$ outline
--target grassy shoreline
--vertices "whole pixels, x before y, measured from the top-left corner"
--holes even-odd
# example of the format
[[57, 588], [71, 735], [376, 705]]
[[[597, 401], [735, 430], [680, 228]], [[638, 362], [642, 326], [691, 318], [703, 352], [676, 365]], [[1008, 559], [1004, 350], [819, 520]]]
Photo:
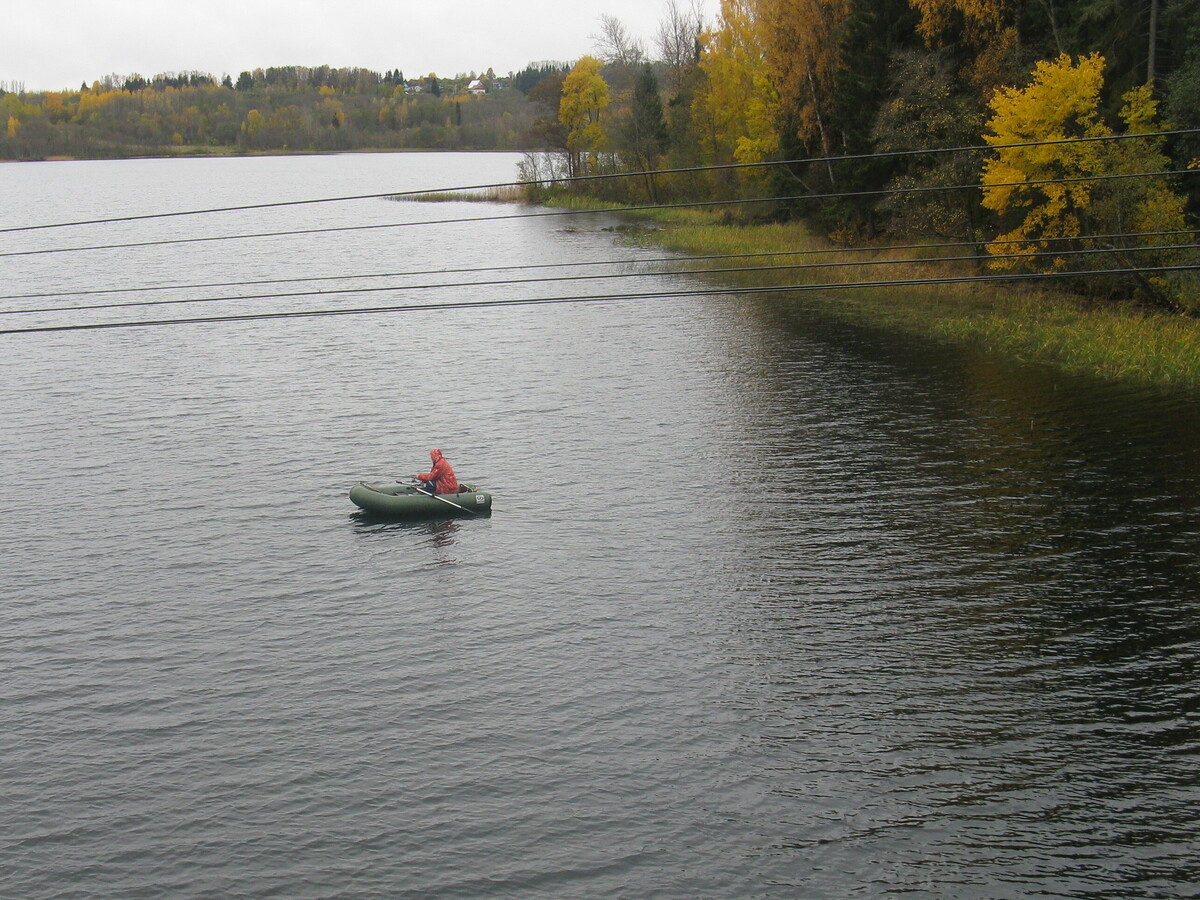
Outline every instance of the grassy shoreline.
[[[1065, 371], [1133, 384], [1200, 390], [1200, 319], [1155, 312], [1130, 304], [1099, 302], [1041, 287], [962, 283], [914, 286], [896, 285], [804, 291], [793, 293], [833, 315], [954, 344], [976, 346], [1017, 359], [1053, 365]], [[721, 273], [720, 278], [741, 285], [763, 286], [968, 277], [979, 273], [971, 261], [914, 262], [949, 255], [944, 250], [859, 252], [836, 247], [802, 223], [774, 224], [725, 224], [715, 216], [696, 213], [673, 213], [654, 217], [655, 227], [633, 228], [627, 233], [632, 241], [696, 256], [745, 253], [788, 254], [747, 261], [711, 261], [715, 274], [725, 267], [772, 264], [804, 267], [764, 273]]]

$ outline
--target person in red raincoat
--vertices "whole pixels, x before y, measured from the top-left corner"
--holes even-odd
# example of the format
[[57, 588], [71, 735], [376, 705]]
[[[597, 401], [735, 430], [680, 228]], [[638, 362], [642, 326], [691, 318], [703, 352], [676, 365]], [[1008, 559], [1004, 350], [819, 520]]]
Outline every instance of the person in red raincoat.
[[423, 483], [423, 488], [432, 494], [441, 494], [458, 493], [459, 485], [453, 470], [449, 463], [444, 457], [440, 449], [435, 448], [430, 451], [430, 456], [433, 464], [430, 472], [417, 475], [416, 478]]

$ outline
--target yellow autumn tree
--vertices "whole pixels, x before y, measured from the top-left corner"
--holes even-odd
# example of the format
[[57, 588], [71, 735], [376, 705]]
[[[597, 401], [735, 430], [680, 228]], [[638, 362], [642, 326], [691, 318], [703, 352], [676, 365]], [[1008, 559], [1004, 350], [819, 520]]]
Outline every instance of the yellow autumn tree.
[[609, 88], [601, 74], [602, 63], [595, 57], [584, 55], [564, 78], [559, 109], [559, 120], [567, 130], [568, 172], [571, 177], [586, 174], [588, 157], [603, 148], [605, 136], [601, 123], [602, 112], [610, 103]]
[[102, 110], [111, 103], [121, 97], [125, 92], [111, 91], [104, 91], [97, 82], [96, 89], [80, 95], [78, 107], [75, 117], [75, 121], [85, 121], [94, 114]]
[[834, 141], [827, 123], [835, 94], [835, 79], [841, 65], [839, 32], [851, 10], [850, 0], [754, 0], [769, 78], [778, 95], [778, 109], [787, 126], [802, 144], [818, 140], [825, 156], [832, 155]]
[[[1038, 62], [1030, 86], [1023, 88], [1001, 88], [991, 100], [992, 116], [983, 139], [998, 150], [996, 156], [985, 163], [983, 177], [983, 206], [1007, 218], [1019, 218], [1018, 223], [989, 246], [989, 252], [1030, 255], [1047, 249], [1046, 239], [1075, 238], [1082, 234], [1081, 211], [1089, 205], [1093, 184], [1085, 181], [1061, 181], [1098, 174], [1099, 143], [1089, 141], [1025, 146], [1006, 146], [1038, 142], [1101, 137], [1112, 133], [1099, 117], [1099, 97], [1103, 79], [1104, 59], [1095, 53], [1074, 63], [1065, 53], [1056, 60]], [[993, 261], [996, 266], [1012, 266], [1012, 259]]]
[[45, 112], [48, 116], [55, 117], [61, 117], [64, 113], [65, 109], [64, 96], [62, 92], [47, 92], [43, 97], [42, 105]]
[[250, 109], [247, 114], [241, 126], [241, 131], [249, 145], [253, 146], [258, 136], [263, 130], [266, 124], [264, 116], [256, 109]]
[[[1162, 174], [1170, 163], [1161, 148], [1161, 138], [1116, 141], [1084, 140], [1115, 136], [1115, 132], [1101, 119], [1099, 110], [1105, 59], [1096, 53], [1074, 60], [1065, 53], [1053, 61], [1039, 61], [1027, 88], [1002, 88], [993, 96], [985, 141], [996, 149], [996, 156], [985, 163], [983, 175], [983, 204], [1012, 226], [988, 246], [989, 253], [1011, 257], [992, 260], [993, 268], [1012, 269], [1020, 257], [1033, 264], [1035, 254], [1083, 247], [1085, 238], [1102, 237], [1102, 246], [1112, 249], [1115, 264], [1133, 271], [1174, 261], [1169, 253], [1146, 253], [1133, 262], [1122, 255], [1127, 247], [1152, 248], [1179, 241], [1158, 233], [1185, 230], [1185, 205]], [[1148, 85], [1126, 92], [1121, 115], [1127, 134], [1147, 134], [1158, 130], [1156, 102]], [[1166, 279], [1135, 275], [1136, 287], [1157, 304], [1178, 309]], [[1064, 269], [1067, 257], [1050, 255], [1050, 261], [1031, 266], [1040, 270]], [[1113, 180], [1108, 176], [1135, 176]]]
[[[763, 50], [763, 41], [752, 5], [748, 0], [722, 0], [717, 29], [703, 35], [699, 66], [705, 77], [693, 101], [693, 118], [699, 125], [700, 144], [706, 157], [716, 164], [761, 162], [776, 154], [780, 145], [777, 121], [779, 98], [771, 79]], [[764, 171], [750, 170], [742, 179], [754, 182], [763, 178]]]
[[[1143, 174], [1170, 170], [1171, 161], [1164, 151], [1164, 137], [1147, 137], [1110, 143], [1106, 146], [1105, 169], [1108, 173], [1136, 177], [1110, 181], [1098, 186], [1094, 197], [1095, 219], [1107, 233], [1137, 235], [1115, 244], [1140, 248], [1134, 260], [1127, 252], [1114, 253], [1115, 264], [1124, 268], [1160, 266], [1168, 267], [1197, 262], [1196, 251], [1173, 249], [1195, 241], [1195, 233], [1185, 234], [1188, 230], [1185, 199], [1173, 189], [1167, 175], [1149, 176]], [[1158, 271], [1139, 274], [1137, 286], [1142, 295], [1156, 304], [1174, 311], [1197, 311], [1200, 307], [1194, 275], [1180, 272]], [[1151, 85], [1145, 84], [1124, 93], [1121, 114], [1127, 133], [1147, 135], [1163, 130], [1164, 126], [1158, 119], [1158, 101], [1154, 100]]]
[[346, 120], [346, 116], [343, 104], [338, 100], [331, 96], [326, 96], [322, 101], [320, 108], [322, 117], [327, 124], [331, 127], [339, 129], [345, 125]]

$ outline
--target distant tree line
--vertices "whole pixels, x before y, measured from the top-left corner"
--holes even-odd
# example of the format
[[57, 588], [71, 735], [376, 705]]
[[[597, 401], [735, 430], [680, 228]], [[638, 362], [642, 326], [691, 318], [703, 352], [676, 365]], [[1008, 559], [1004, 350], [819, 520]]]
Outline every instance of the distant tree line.
[[[532, 129], [537, 110], [518, 86], [531, 81], [527, 73], [501, 78], [492, 71], [446, 78], [432, 74], [407, 80], [399, 68], [382, 73], [362, 68], [288, 66], [242, 71], [236, 79], [194, 71], [154, 75], [109, 75], [75, 91], [28, 92], [0, 88], [0, 159], [103, 158], [171, 153], [340, 151], [366, 149], [523, 150], [539, 146]], [[466, 90], [476, 80], [484, 92]]]

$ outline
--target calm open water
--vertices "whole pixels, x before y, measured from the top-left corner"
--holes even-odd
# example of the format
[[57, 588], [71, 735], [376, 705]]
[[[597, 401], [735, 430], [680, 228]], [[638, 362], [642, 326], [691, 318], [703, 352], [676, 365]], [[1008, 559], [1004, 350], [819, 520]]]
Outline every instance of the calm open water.
[[[490, 898], [1195, 897], [1200, 875], [1200, 404], [1196, 399], [1115, 387], [831, 324], [798, 299], [711, 297], [0, 336], [0, 896], [7, 898]], [[172, 289], [176, 285], [626, 259], [630, 274], [658, 254], [619, 246], [606, 216], [538, 217], [0, 258], [0, 327], [589, 293], [646, 287], [646, 280], [427, 289], [434, 276], [301, 284], [297, 291], [388, 286], [372, 293], [65, 311], [62, 307], [272, 292], [272, 286]], [[514, 155], [398, 155], [0, 165], [0, 227], [511, 180]], [[503, 205], [397, 203], [381, 199], [0, 235], [0, 253], [200, 236], [507, 215]], [[408, 525], [360, 519], [345, 495], [353, 481], [418, 472], [433, 445], [497, 499], [491, 518]], [[68, 294], [152, 285], [142, 294]], [[661, 275], [652, 284], [686, 287], [686, 276]]]

